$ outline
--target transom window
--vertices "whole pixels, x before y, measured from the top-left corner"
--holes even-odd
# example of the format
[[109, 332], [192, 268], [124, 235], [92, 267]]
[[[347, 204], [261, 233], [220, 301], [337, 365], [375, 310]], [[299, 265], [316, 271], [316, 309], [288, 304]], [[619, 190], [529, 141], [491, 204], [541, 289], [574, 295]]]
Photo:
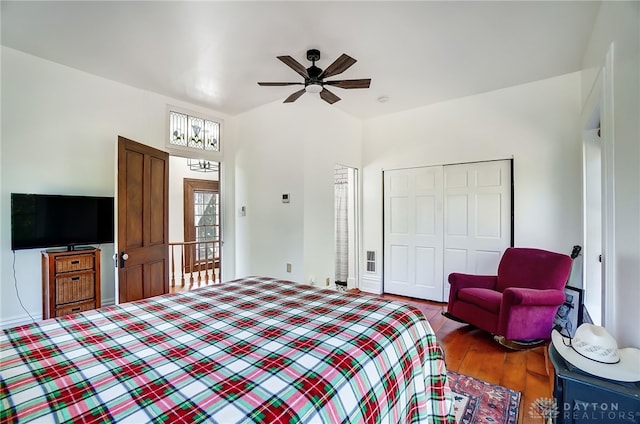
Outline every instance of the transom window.
[[200, 117], [174, 111], [169, 111], [169, 144], [175, 146], [197, 149], [212, 152], [220, 152], [220, 123]]

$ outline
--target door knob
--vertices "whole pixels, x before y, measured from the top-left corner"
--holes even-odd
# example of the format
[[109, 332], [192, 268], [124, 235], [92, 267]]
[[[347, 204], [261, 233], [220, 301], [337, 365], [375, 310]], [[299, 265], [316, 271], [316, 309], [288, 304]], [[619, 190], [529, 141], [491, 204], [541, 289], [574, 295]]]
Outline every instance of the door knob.
[[125, 262], [129, 257], [130, 256], [123, 251], [122, 251], [119, 256], [120, 258], [120, 268], [124, 268], [125, 264]]

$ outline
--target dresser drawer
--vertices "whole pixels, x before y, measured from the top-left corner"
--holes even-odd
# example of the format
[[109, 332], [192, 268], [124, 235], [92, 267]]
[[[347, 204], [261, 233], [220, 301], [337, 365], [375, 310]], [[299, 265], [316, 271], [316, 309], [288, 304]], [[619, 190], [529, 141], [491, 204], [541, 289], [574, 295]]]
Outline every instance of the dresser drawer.
[[55, 274], [85, 270], [92, 269], [94, 268], [94, 255], [88, 255], [76, 255], [65, 257], [66, 256], [59, 257], [55, 259]]
[[56, 277], [55, 292], [55, 299], [56, 307], [66, 304], [95, 298], [95, 275], [94, 272], [66, 275], [60, 277]]
[[89, 302], [87, 303], [75, 304], [71, 304], [62, 308], [56, 308], [55, 312], [55, 316], [58, 317], [62, 316], [81, 312], [91, 310], [96, 308], [95, 302]]

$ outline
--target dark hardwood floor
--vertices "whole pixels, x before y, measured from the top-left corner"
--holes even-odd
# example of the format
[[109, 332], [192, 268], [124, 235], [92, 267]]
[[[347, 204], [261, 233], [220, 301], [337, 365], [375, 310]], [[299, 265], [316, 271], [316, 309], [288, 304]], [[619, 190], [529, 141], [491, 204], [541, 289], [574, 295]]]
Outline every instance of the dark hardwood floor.
[[446, 304], [419, 300], [386, 294], [382, 294], [383, 298], [412, 304], [419, 308], [426, 316], [445, 352], [447, 369], [519, 391], [521, 395], [518, 424], [542, 424], [542, 418], [529, 416], [529, 408], [537, 398], [552, 398], [552, 392], [554, 371], [548, 357], [548, 344], [527, 350], [517, 351], [506, 348], [494, 341], [492, 336], [485, 332], [449, 319], [440, 314], [446, 309]]

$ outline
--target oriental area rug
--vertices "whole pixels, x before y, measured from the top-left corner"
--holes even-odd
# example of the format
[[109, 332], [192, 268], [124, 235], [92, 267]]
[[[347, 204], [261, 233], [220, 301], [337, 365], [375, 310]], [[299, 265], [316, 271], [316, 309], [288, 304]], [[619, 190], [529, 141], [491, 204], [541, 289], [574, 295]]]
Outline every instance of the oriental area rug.
[[449, 384], [454, 394], [454, 400], [456, 423], [461, 424], [477, 424], [494, 423], [517, 424], [518, 415], [521, 393], [505, 387], [493, 384], [471, 377], [456, 373], [452, 371], [448, 371]]

